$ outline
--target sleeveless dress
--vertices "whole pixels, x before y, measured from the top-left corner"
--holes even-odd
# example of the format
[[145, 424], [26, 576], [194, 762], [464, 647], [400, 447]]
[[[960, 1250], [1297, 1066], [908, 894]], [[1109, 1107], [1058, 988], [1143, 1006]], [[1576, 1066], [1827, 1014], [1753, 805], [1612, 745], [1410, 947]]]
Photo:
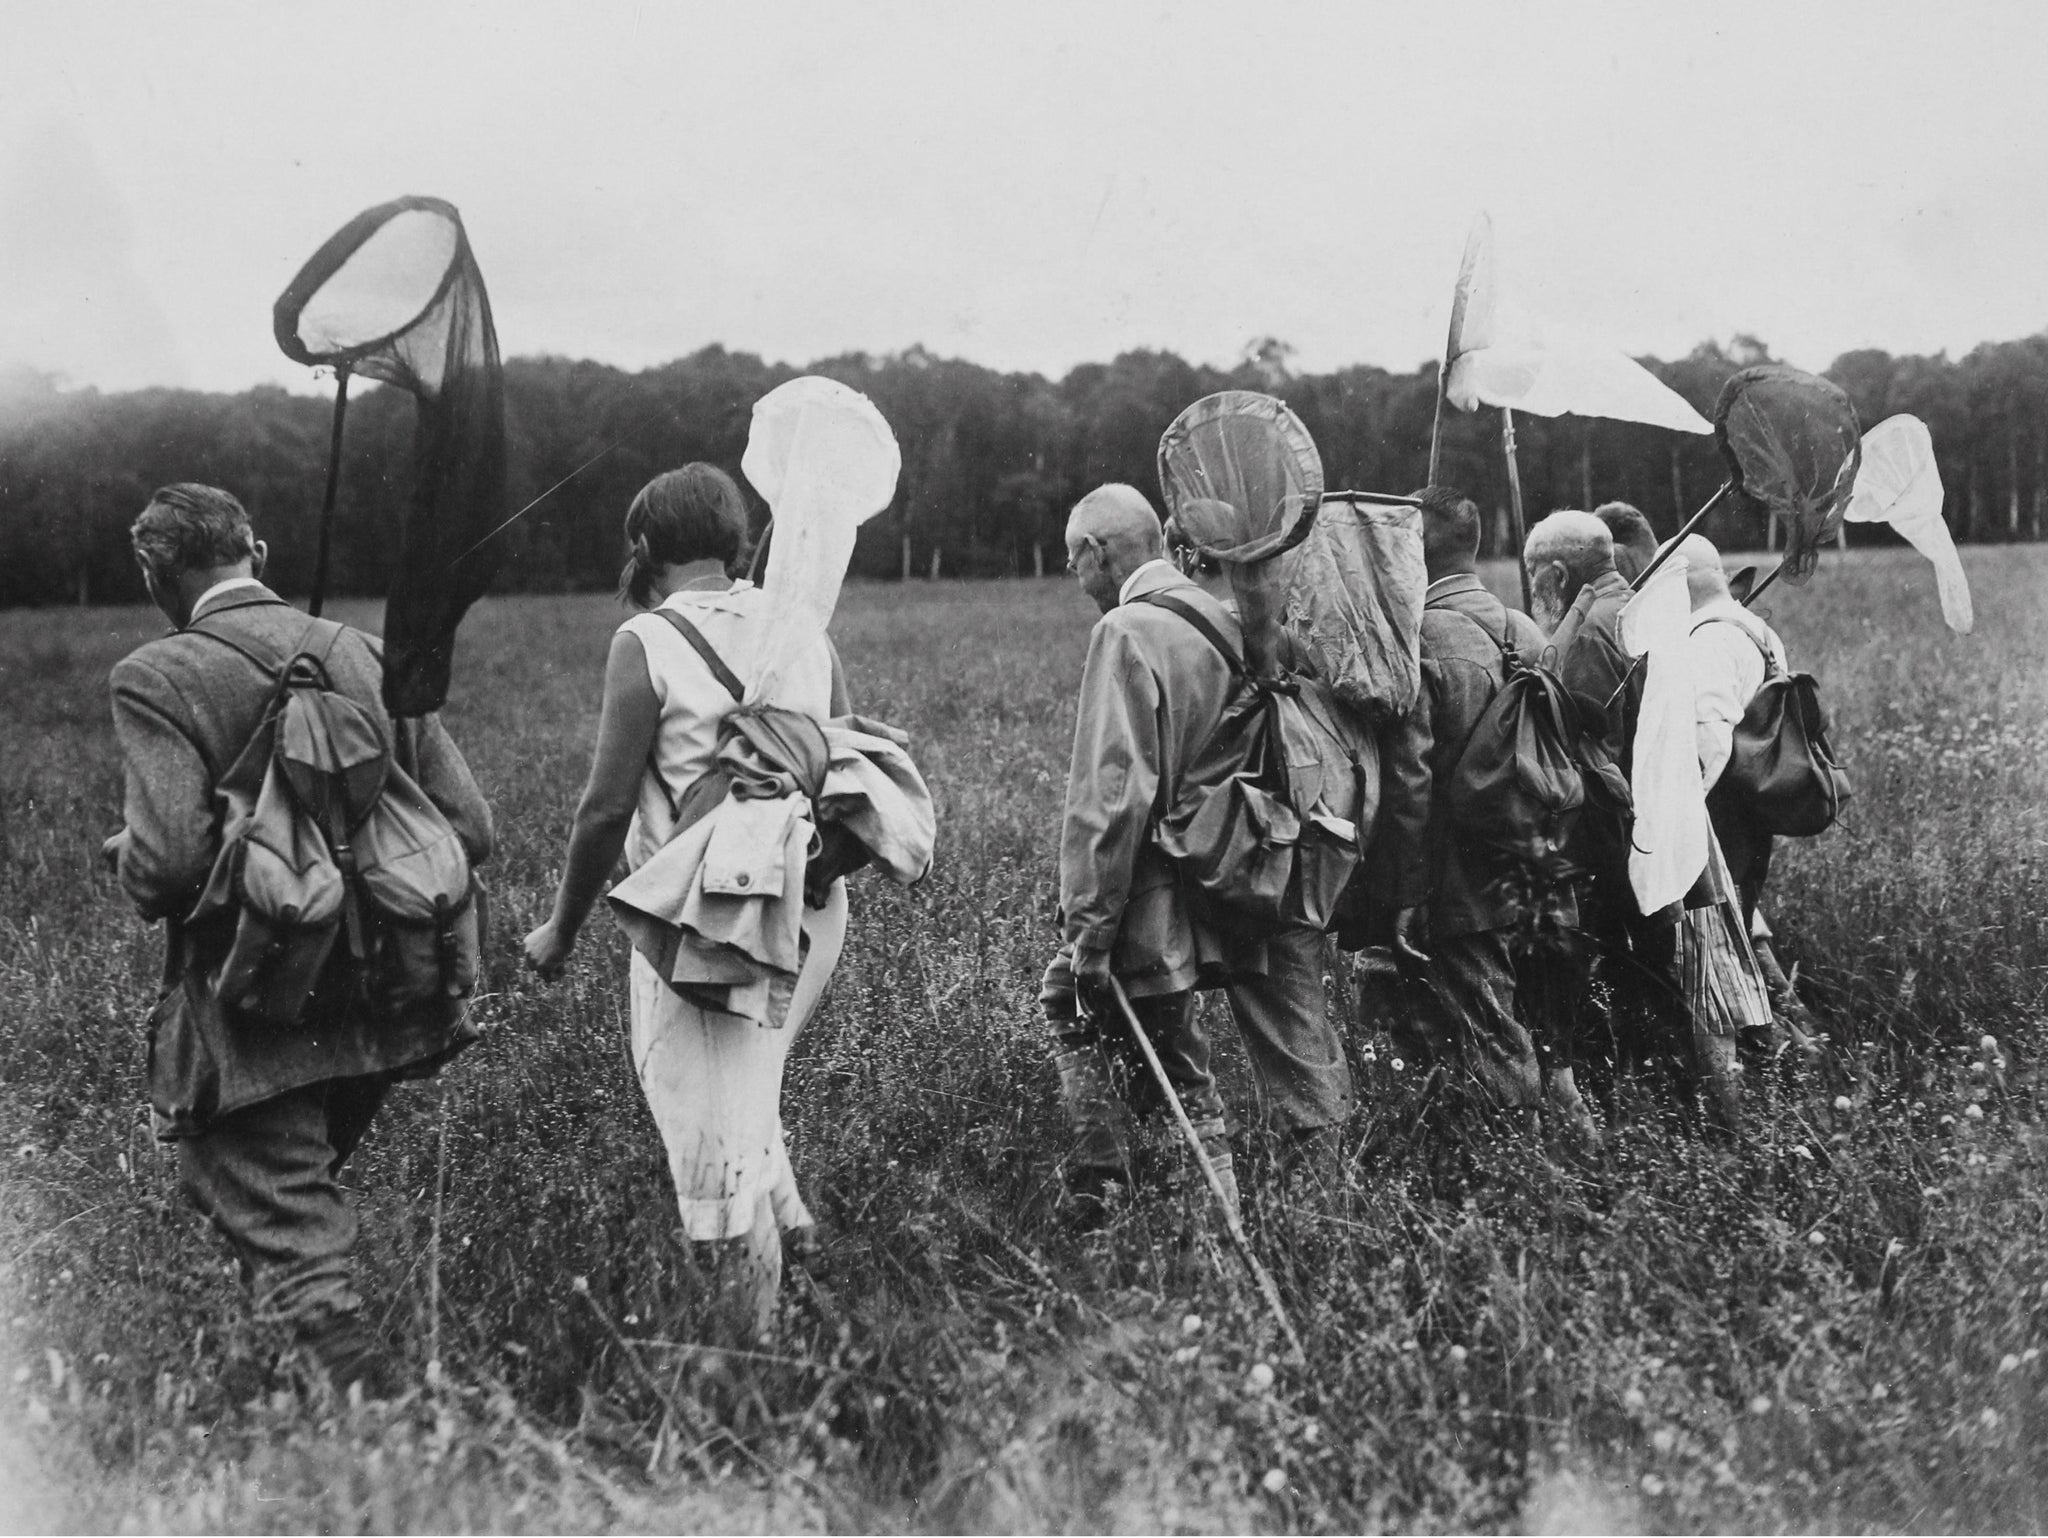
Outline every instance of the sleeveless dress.
[[[691, 1240], [726, 1240], [748, 1234], [764, 1196], [783, 1231], [811, 1223], [790, 1168], [779, 1111], [783, 1064], [799, 1031], [815, 1008], [839, 958], [848, 914], [844, 881], [835, 884], [826, 908], [804, 912], [803, 929], [809, 943], [784, 1026], [772, 1029], [698, 1007], [677, 994], [635, 950], [630, 961], [631, 1051], [638, 1076], [666, 1150], [685, 1232]], [[737, 702], [670, 623], [652, 613], [633, 616], [620, 628], [640, 640], [662, 717], [626, 846], [628, 867], [637, 868], [675, 832], [668, 794], [678, 796], [712, 767], [720, 721]], [[694, 624], [732, 671], [745, 679], [761, 641], [762, 590], [742, 581], [725, 590], [681, 591], [664, 601]], [[831, 659], [823, 640], [787, 670], [769, 703], [825, 719], [831, 707]]]

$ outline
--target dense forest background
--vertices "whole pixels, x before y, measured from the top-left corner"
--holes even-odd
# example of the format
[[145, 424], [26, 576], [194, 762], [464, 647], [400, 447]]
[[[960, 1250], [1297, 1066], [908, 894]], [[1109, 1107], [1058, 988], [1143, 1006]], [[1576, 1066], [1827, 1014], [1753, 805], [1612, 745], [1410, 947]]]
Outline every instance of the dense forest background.
[[[799, 371], [830, 375], [870, 395], [895, 428], [905, 466], [894, 504], [864, 528], [852, 569], [873, 578], [1031, 575], [1061, 568], [1064, 514], [1081, 493], [1104, 480], [1129, 481], [1158, 498], [1154, 456], [1160, 432], [1190, 401], [1219, 388], [1265, 389], [1284, 397], [1305, 421], [1322, 453], [1329, 487], [1401, 493], [1423, 483], [1434, 400], [1435, 363], [1402, 375], [1367, 365], [1319, 375], [1295, 373], [1286, 344], [1261, 338], [1228, 371], [1145, 350], [1075, 368], [1058, 381], [910, 351], [823, 359], [803, 370], [715, 347], [637, 374], [589, 361], [533, 356], [506, 364], [510, 457], [508, 514], [565, 480], [507, 531], [501, 591], [609, 587], [621, 562], [620, 517], [635, 490], [657, 471], [700, 458], [737, 472], [755, 399]], [[266, 386], [239, 393], [64, 391], [47, 375], [0, 374], [0, 605], [139, 601], [143, 596], [125, 532], [155, 486], [177, 480], [211, 481], [240, 495], [272, 548], [271, 580], [288, 595], [309, 591], [330, 424], [329, 403]], [[2048, 332], [2019, 341], [1981, 346], [1959, 360], [1850, 351], [1826, 372], [1849, 392], [1865, 427], [1897, 411], [1920, 415], [1931, 428], [1947, 493], [1946, 516], [1960, 541], [2037, 540], [2048, 494]], [[1521, 473], [1529, 515], [1617, 498], [1636, 503], [1667, 534], [1723, 480], [1714, 440], [1605, 420], [1517, 418]], [[381, 594], [411, 479], [412, 400], [399, 391], [365, 389], [351, 400], [334, 554], [336, 592]], [[1505, 548], [1507, 492], [1497, 412], [1449, 413], [1441, 476], [1494, 510], [1489, 546]], [[1754, 337], [1644, 364], [1705, 414], [1729, 373], [1770, 356]], [[1728, 546], [1763, 545], [1767, 530], [1751, 512], [1718, 512], [1708, 531]], [[1859, 527], [1857, 541], [1889, 536]]]

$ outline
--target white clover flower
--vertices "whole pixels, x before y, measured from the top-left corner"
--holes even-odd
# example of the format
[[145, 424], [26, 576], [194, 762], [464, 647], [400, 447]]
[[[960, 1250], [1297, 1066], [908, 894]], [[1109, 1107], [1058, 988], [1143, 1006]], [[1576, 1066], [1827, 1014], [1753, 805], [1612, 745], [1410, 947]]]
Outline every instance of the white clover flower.
[[1271, 1494], [1277, 1494], [1285, 1489], [1287, 1482], [1286, 1475], [1282, 1469], [1276, 1467], [1268, 1470], [1260, 1481], [1265, 1491]]
[[1839, 1113], [1847, 1113], [1853, 1110], [1853, 1103], [1848, 1095], [1838, 1095], [1833, 1102], [1834, 1109]]
[[1199, 1333], [1203, 1328], [1204, 1321], [1200, 1315], [1195, 1313], [1188, 1313], [1181, 1319], [1181, 1330], [1184, 1335], [1192, 1336]]
[[1769, 1396], [1761, 1393], [1750, 1399], [1748, 1407], [1751, 1413], [1755, 1415], [1762, 1415], [1768, 1413], [1773, 1407], [1773, 1401]]
[[1270, 1365], [1262, 1361], [1254, 1364], [1248, 1373], [1247, 1380], [1249, 1387], [1255, 1392], [1263, 1393], [1271, 1389], [1275, 1381], [1275, 1373]]
[[1981, 1105], [1976, 1102], [1971, 1102], [1965, 1108], [1963, 1114], [1965, 1118], [1974, 1121], [1982, 1120], [1984, 1114]]

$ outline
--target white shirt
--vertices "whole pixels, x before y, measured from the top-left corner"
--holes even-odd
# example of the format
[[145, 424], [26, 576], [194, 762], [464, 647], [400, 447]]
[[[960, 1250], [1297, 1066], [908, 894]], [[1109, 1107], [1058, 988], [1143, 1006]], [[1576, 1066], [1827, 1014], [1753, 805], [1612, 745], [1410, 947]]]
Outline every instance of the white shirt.
[[[620, 628], [641, 641], [651, 684], [662, 711], [652, 754], [652, 772], [642, 775], [638, 811], [625, 849], [629, 867], [635, 869], [671, 838], [675, 824], [668, 797], [678, 797], [713, 766], [722, 722], [738, 703], [681, 634], [668, 622], [651, 612], [630, 617]], [[678, 610], [702, 634], [722, 660], [741, 679], [749, 678], [766, 638], [760, 619], [765, 593], [742, 580], [725, 589], [685, 589], [670, 595], [660, 607]], [[814, 647], [783, 672], [769, 703], [809, 714], [822, 721], [830, 714], [832, 653], [822, 637]]]
[[226, 592], [247, 586], [258, 587], [263, 585], [257, 577], [247, 575], [228, 578], [214, 584], [202, 593], [192, 607], [191, 614], [195, 619], [210, 600]]
[[1120, 605], [1130, 602], [1134, 588], [1144, 574], [1153, 566], [1162, 566], [1174, 571], [1170, 563], [1162, 558], [1154, 558], [1144, 563], [1129, 575], [1120, 587], [1118, 600]]
[[1732, 734], [1767, 675], [1762, 647], [1768, 648], [1777, 670], [1789, 671], [1782, 642], [1765, 623], [1728, 597], [1717, 597], [1693, 610], [1687, 651], [1695, 686], [1696, 745], [1704, 786], [1711, 790], [1725, 768], [1732, 749]]

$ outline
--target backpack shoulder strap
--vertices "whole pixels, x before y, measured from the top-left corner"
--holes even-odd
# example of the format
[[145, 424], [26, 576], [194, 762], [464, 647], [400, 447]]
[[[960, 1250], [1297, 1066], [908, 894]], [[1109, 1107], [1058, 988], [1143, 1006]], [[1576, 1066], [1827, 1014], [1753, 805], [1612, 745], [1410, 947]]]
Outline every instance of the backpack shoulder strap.
[[1745, 625], [1721, 615], [1712, 615], [1692, 625], [1688, 633], [1695, 634], [1708, 625], [1723, 624], [1736, 629], [1756, 646], [1764, 662], [1766, 679], [1779, 675], [1783, 671], [1779, 666], [1776, 659], [1765, 642]]
[[1153, 593], [1143, 597], [1140, 601], [1176, 614], [1192, 626], [1207, 639], [1223, 659], [1234, 678], [1241, 678], [1244, 673], [1243, 660], [1211, 619], [1192, 604], [1170, 593]]
[[696, 626], [676, 610], [663, 606], [652, 611], [672, 626], [696, 652], [719, 683], [738, 701], [744, 699], [745, 687], [708, 640]]

